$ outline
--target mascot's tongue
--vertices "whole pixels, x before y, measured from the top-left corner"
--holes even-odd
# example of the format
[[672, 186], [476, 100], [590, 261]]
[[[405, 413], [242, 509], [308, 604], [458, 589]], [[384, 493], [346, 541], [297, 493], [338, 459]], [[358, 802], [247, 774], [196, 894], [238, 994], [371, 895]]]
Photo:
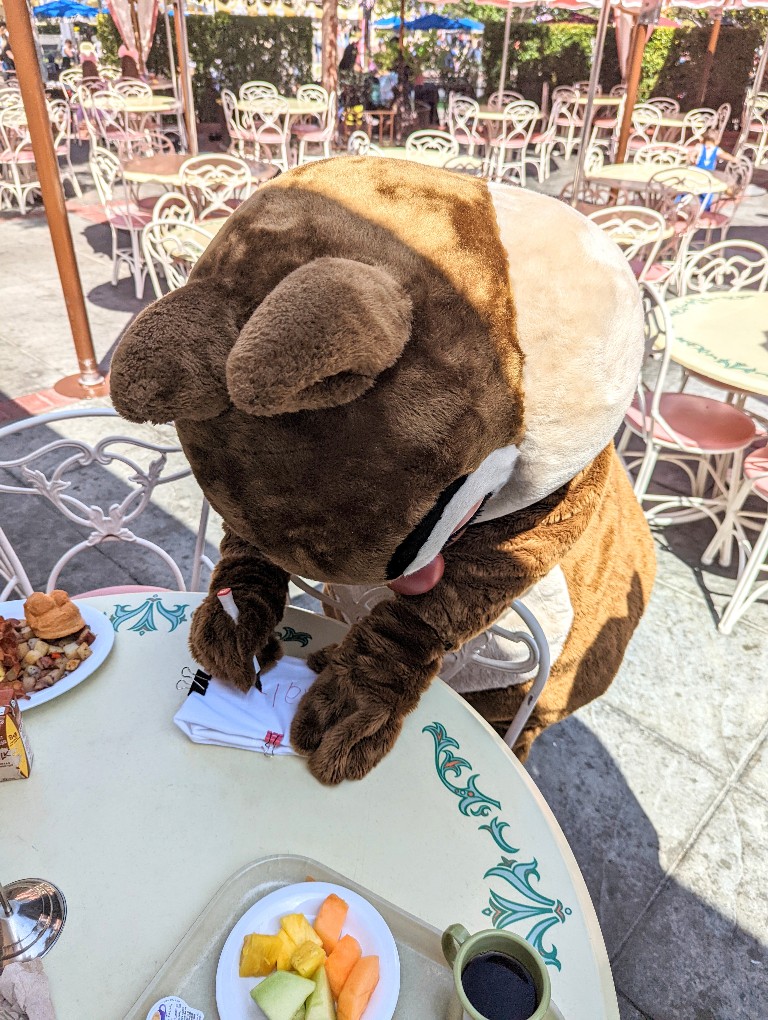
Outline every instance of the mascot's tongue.
[[388, 583], [388, 587], [398, 594], [409, 595], [418, 595], [428, 592], [439, 582], [443, 575], [445, 565], [443, 555], [439, 553], [428, 564], [411, 574], [402, 576]]

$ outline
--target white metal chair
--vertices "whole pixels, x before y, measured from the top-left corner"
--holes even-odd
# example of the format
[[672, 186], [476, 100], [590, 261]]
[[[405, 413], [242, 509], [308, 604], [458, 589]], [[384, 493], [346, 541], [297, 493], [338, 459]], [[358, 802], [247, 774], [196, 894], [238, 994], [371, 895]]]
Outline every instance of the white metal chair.
[[145, 137], [143, 129], [132, 125], [125, 98], [112, 89], [89, 91], [87, 86], [81, 86], [78, 91], [79, 100], [92, 146], [113, 147], [122, 160], [130, 159], [134, 154], [134, 150]]
[[[59, 555], [44, 584], [48, 592], [60, 585], [63, 570], [85, 551], [117, 542], [145, 550], [164, 565], [162, 579], [176, 590], [188, 590], [182, 568], [158, 542], [141, 536], [135, 529], [138, 519], [148, 511], [154, 496], [160, 495], [165, 487], [176, 496], [179, 483], [192, 473], [170, 425], [150, 431], [146, 425], [137, 430], [121, 420], [112, 407], [87, 410], [61, 410], [17, 422], [0, 429], [1, 469], [0, 496], [13, 497], [30, 525], [24, 532], [40, 549], [52, 546]], [[6, 533], [0, 532], [0, 576], [4, 581], [2, 599], [14, 593], [26, 598], [34, 589], [17, 553], [23, 547], [18, 539], [15, 551]], [[63, 529], [55, 536], [34, 534], [34, 500], [42, 498], [63, 516]], [[191, 562], [190, 590], [199, 590], [201, 567], [209, 562], [204, 555], [204, 527], [207, 522], [207, 508], [205, 504]], [[67, 531], [82, 530], [83, 538], [72, 543]], [[119, 422], [120, 434], [112, 434], [112, 425]], [[191, 497], [203, 499], [194, 486]]]
[[151, 87], [145, 82], [135, 79], [122, 79], [112, 81], [110, 84], [111, 89], [118, 94], [124, 97], [133, 97], [147, 99], [151, 99], [153, 95]]
[[678, 101], [672, 98], [662, 97], [654, 97], [645, 101], [645, 104], [651, 106], [658, 108], [661, 112], [663, 116], [667, 116], [679, 113], [680, 109], [680, 105]]
[[448, 131], [460, 145], [465, 145], [469, 156], [474, 156], [476, 146], [485, 146], [485, 138], [478, 130], [478, 122], [480, 107], [476, 100], [456, 93], [450, 93], [447, 114], [447, 121]]
[[252, 150], [254, 144], [253, 119], [250, 113], [241, 111], [238, 106], [238, 100], [234, 93], [224, 87], [221, 92], [221, 100], [230, 141], [229, 153], [236, 153], [242, 157], [246, 156], [246, 149], [250, 145]]
[[272, 84], [266, 81], [254, 80], [244, 83], [239, 90], [239, 96], [241, 100], [248, 103], [278, 95], [278, 89]]
[[[550, 177], [552, 157], [557, 135], [557, 121], [560, 114], [561, 104], [559, 100], [554, 102], [546, 125], [543, 131], [538, 132], [534, 131], [529, 140], [533, 151], [525, 151], [525, 164], [531, 164], [535, 167], [539, 183]], [[590, 147], [585, 162], [585, 174], [593, 173], [603, 165], [604, 160], [601, 151], [596, 147]], [[599, 154], [599, 167], [597, 163], [597, 158], [595, 154]]]
[[516, 177], [521, 186], [525, 186], [526, 174], [527, 150], [532, 138], [540, 113], [538, 106], [530, 101], [510, 103], [504, 110], [500, 133], [491, 139], [490, 147], [491, 151], [490, 156], [492, 171], [496, 181], [501, 181], [509, 175]]
[[643, 279], [655, 260], [667, 229], [664, 217], [657, 210], [635, 205], [619, 205], [589, 213], [588, 218], [616, 242], [629, 262], [639, 280]]
[[186, 283], [190, 272], [212, 239], [212, 235], [196, 224], [169, 216], [161, 216], [153, 219], [142, 231], [142, 247], [144, 259], [156, 298], [162, 297], [164, 293], [158, 273], [158, 269], [165, 280], [168, 291], [179, 289]]
[[[465, 644], [458, 652], [446, 655], [439, 676], [449, 683], [465, 667], [473, 663], [480, 665], [504, 679], [498, 686], [513, 686], [533, 681], [516, 715], [504, 736], [505, 741], [511, 748], [515, 745], [530, 716], [549, 677], [551, 661], [549, 642], [539, 622], [523, 600], [514, 600], [510, 608], [524, 626], [518, 630], [517, 621], [512, 620], [513, 630], [495, 623], [482, 634]], [[303, 578], [292, 575], [291, 582], [312, 598], [331, 608], [333, 616], [351, 625], [365, 617], [389, 590], [379, 587], [365, 589], [333, 586], [328, 590], [319, 589]], [[525, 648], [524, 656], [509, 655], [515, 645]], [[504, 614], [505, 620], [512, 614], [508, 611]]]
[[447, 132], [434, 129], [424, 129], [412, 133], [405, 141], [406, 157], [413, 153], [433, 153], [438, 156], [444, 156], [445, 160], [458, 156], [460, 152], [459, 142]]
[[765, 291], [768, 287], [768, 249], [758, 243], [739, 239], [731, 241], [720, 241], [689, 256], [682, 279], [682, 294], [703, 293], [723, 290], [734, 291], [749, 290]]
[[250, 112], [252, 117], [254, 148], [258, 158], [267, 160], [284, 171], [288, 171], [290, 160], [289, 150], [290, 140], [290, 109], [286, 98], [276, 95], [269, 96], [251, 102]]
[[674, 143], [654, 142], [639, 147], [634, 151], [632, 162], [641, 165], [651, 164], [660, 167], [683, 167], [688, 165], [689, 157], [689, 150], [683, 146]]
[[71, 159], [72, 123], [72, 109], [66, 101], [61, 99], [47, 102], [54, 135], [54, 146], [57, 158], [60, 162], [60, 176], [64, 179], [68, 179], [78, 197], [82, 197], [82, 190], [76, 175]]
[[[104, 209], [111, 230], [113, 270], [112, 285], [117, 285], [121, 263], [126, 263], [133, 278], [136, 296], [139, 300], [143, 295], [146, 272], [141, 249], [141, 232], [151, 218], [150, 213], [140, 208], [130, 199], [123, 180], [120, 160], [114, 152], [99, 146], [92, 146], [89, 164], [99, 198]], [[130, 247], [120, 246], [119, 232], [128, 233]]]
[[716, 136], [716, 144], [720, 144], [731, 114], [731, 107], [729, 103], [724, 103], [717, 109]]
[[[335, 136], [337, 123], [336, 112], [336, 94], [334, 91], [328, 99], [322, 125], [302, 125], [307, 129], [301, 131], [298, 135], [298, 140], [297, 165], [331, 157], [331, 145]], [[320, 154], [308, 153], [307, 149], [314, 146], [320, 148]]]
[[201, 221], [208, 219], [227, 217], [252, 191], [252, 178], [250, 168], [244, 160], [236, 156], [222, 153], [200, 155], [187, 158], [182, 164], [179, 174], [182, 192], [190, 201], [196, 212], [196, 218]]
[[497, 109], [502, 110], [510, 103], [524, 100], [523, 95], [517, 91], [505, 89], [505, 90], [497, 90], [491, 93], [488, 99], [488, 107], [491, 109]]
[[708, 108], [699, 108], [687, 112], [682, 122], [680, 144], [689, 145], [703, 141], [704, 136], [709, 129], [717, 130], [718, 124], [718, 115], [716, 111]]
[[759, 167], [765, 163], [768, 152], [768, 110], [752, 110], [748, 112], [743, 121], [741, 133], [735, 149], [735, 154], [750, 158], [754, 165]]
[[25, 112], [22, 106], [7, 106], [0, 109], [0, 200], [0, 210], [7, 205], [10, 209], [16, 203], [22, 216], [26, 214], [28, 204], [31, 198], [40, 193], [40, 185]]
[[[758, 599], [768, 594], [768, 578], [754, 586], [761, 572], [768, 572], [768, 514], [745, 513], [744, 504], [750, 495], [756, 496], [768, 503], [768, 447], [764, 446], [746, 456], [743, 466], [743, 481], [736, 497], [734, 522], [740, 547], [746, 553], [746, 561], [743, 565], [733, 594], [718, 625], [718, 629], [725, 634], [730, 634], [738, 621]], [[753, 545], [748, 542], [744, 530], [745, 526], [759, 529], [758, 536]]]
[[559, 146], [562, 147], [564, 160], [570, 159], [578, 143], [578, 138], [583, 126], [582, 108], [579, 102], [580, 96], [577, 90], [570, 87], [560, 86], [555, 89], [552, 95], [553, 105], [558, 104], [558, 115], [555, 122], [557, 127], [553, 150]]
[[662, 113], [658, 107], [647, 104], [638, 104], [631, 113], [631, 129], [628, 140], [627, 151], [634, 150], [656, 142], [661, 125]]
[[752, 179], [754, 168], [752, 161], [743, 154], [726, 164], [725, 175], [728, 185], [728, 191], [723, 195], [715, 195], [701, 217], [700, 228], [705, 230], [706, 243], [710, 243], [715, 232], [720, 233], [720, 240], [724, 240], [737, 210]]
[[[641, 283], [645, 315], [646, 339], [646, 360], [635, 400], [624, 418], [625, 428], [617, 449], [629, 471], [635, 470], [634, 491], [640, 502], [652, 504], [645, 515], [663, 524], [680, 524], [707, 517], [718, 527], [728, 505], [729, 471], [739, 472], [744, 451], [757, 439], [756, 426], [751, 417], [733, 405], [713, 398], [664, 390], [674, 344], [674, 336], [668, 311], [658, 290], [648, 283]], [[671, 463], [683, 472], [690, 486], [690, 492], [683, 495], [647, 493], [657, 463]], [[633, 434], [645, 444], [642, 453], [628, 452], [628, 443]], [[656, 379], [649, 378], [655, 370]]]
[[383, 155], [383, 150], [377, 145], [371, 141], [370, 137], [364, 130], [356, 130], [351, 133], [347, 142], [347, 153], [350, 155], [362, 156], [364, 155], [379, 156]]

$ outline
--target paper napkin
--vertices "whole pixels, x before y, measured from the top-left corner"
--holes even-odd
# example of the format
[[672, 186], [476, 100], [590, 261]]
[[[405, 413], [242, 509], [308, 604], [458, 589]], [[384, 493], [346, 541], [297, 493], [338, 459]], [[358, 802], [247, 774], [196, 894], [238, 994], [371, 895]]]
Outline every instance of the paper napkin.
[[305, 661], [294, 657], [284, 656], [273, 669], [261, 676], [262, 692], [253, 689], [243, 692], [215, 678], [211, 678], [204, 693], [200, 692], [195, 685], [174, 717], [174, 722], [193, 742], [232, 747], [272, 754], [294, 754], [289, 737], [291, 724], [299, 702], [316, 677]]

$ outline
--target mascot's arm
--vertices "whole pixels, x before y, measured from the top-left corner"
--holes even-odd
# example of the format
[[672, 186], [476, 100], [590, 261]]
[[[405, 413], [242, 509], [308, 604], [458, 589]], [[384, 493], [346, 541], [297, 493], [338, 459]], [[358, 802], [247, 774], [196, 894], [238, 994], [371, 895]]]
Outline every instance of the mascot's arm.
[[[287, 598], [289, 575], [264, 558], [256, 549], [225, 528], [225, 535], [220, 547], [221, 557], [213, 573], [207, 597], [193, 615], [190, 633], [190, 648], [194, 657], [206, 670], [244, 690], [248, 690], [256, 681], [252, 658], [257, 655], [262, 671], [273, 664], [281, 656], [281, 648], [273, 632], [283, 615]], [[238, 623], [234, 623], [221, 606], [216, 593], [223, 587], [230, 587], [239, 612]]]
[[522, 595], [561, 559], [587, 526], [600, 501], [613, 452], [610, 446], [570, 483], [532, 507], [511, 516], [473, 527], [445, 551], [445, 572], [440, 583], [428, 594], [379, 602], [367, 617], [352, 626], [341, 644], [323, 651], [309, 663], [322, 672], [303, 699], [292, 726], [292, 745], [310, 756], [310, 770], [324, 783], [363, 777], [393, 746], [403, 721], [439, 670], [443, 655], [486, 629], [514, 599]]

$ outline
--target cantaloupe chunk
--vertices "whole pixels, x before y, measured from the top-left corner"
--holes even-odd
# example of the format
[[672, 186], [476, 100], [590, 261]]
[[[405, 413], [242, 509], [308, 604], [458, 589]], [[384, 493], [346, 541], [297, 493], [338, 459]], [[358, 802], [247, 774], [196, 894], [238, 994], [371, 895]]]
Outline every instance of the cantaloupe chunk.
[[239, 973], [240, 977], [262, 977], [271, 973], [275, 968], [282, 941], [276, 936], [257, 934], [250, 934], [245, 936], [240, 958]]
[[341, 991], [351, 971], [362, 955], [361, 947], [355, 938], [349, 935], [344, 935], [338, 942], [326, 961], [325, 966], [326, 971], [334, 998], [338, 1000]]
[[276, 937], [279, 942], [279, 948], [276, 959], [276, 966], [278, 971], [289, 971], [291, 968], [291, 958], [297, 947], [293, 941], [282, 927], [278, 932]]
[[326, 956], [324, 950], [313, 942], [308, 941], [303, 943], [293, 953], [291, 959], [291, 969], [304, 978], [311, 978], [325, 962]]
[[297, 913], [284, 916], [281, 920], [281, 927], [287, 934], [297, 947], [307, 941], [315, 942], [318, 946], [322, 946], [322, 940], [309, 923], [305, 915]]
[[379, 958], [374, 956], [360, 958], [352, 969], [344, 985], [338, 998], [337, 1013], [338, 1020], [360, 1020], [378, 983], [379, 977]]
[[330, 894], [323, 902], [317, 915], [314, 925], [314, 929], [321, 939], [323, 947], [326, 953], [331, 953], [338, 941], [348, 912], [348, 904], [335, 894]]

